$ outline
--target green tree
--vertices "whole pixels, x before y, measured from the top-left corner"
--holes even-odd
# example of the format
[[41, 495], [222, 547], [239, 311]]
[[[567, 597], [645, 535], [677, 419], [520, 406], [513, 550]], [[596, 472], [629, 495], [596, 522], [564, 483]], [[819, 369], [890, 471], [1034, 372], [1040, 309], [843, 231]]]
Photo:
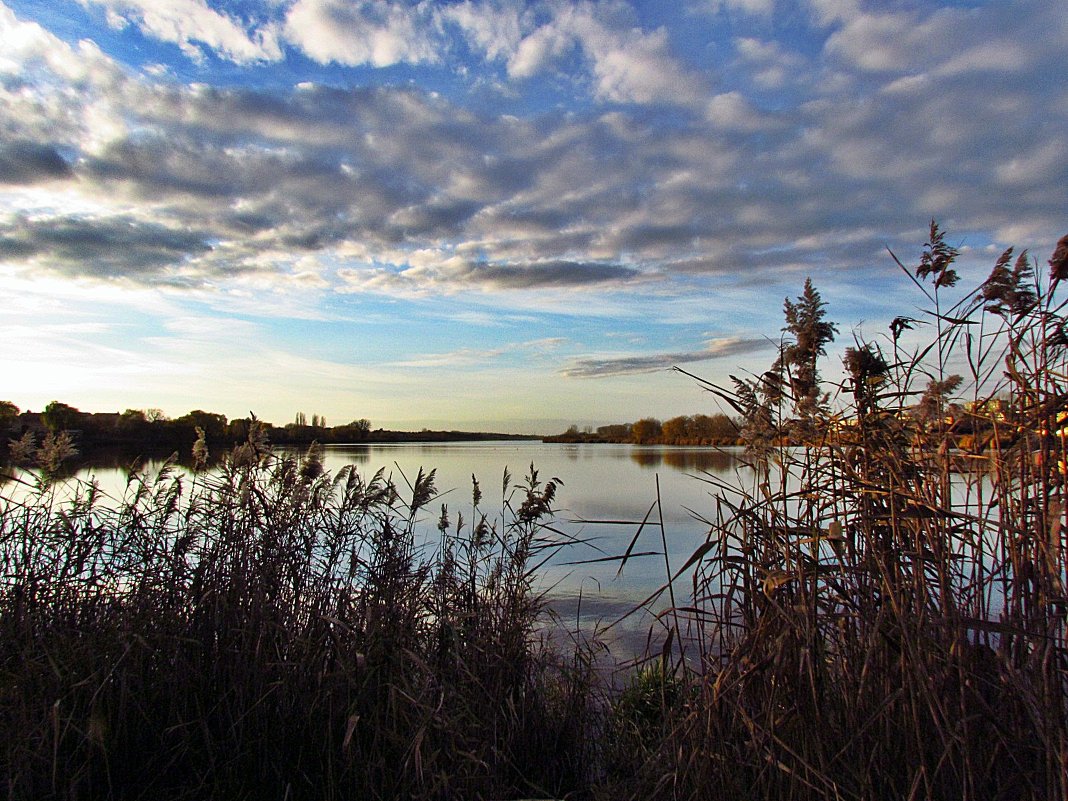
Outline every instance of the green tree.
[[82, 417], [82, 413], [78, 409], [58, 401], [51, 401], [41, 414], [41, 422], [53, 433], [77, 428]]
[[148, 422], [144, 411], [136, 409], [127, 409], [120, 415], [119, 426], [140, 426]]
[[597, 427], [596, 432], [602, 438], [611, 440], [628, 441], [632, 438], [632, 428], [631, 424], [614, 424]]
[[180, 430], [182, 437], [191, 442], [197, 438], [196, 427], [203, 429], [208, 442], [218, 442], [226, 436], [227, 430], [227, 419], [224, 415], [200, 410], [194, 410], [172, 421], [173, 425]]
[[6, 431], [14, 424], [18, 417], [20, 409], [15, 404], [9, 401], [0, 401], [0, 430]]
[[144, 411], [135, 409], [127, 409], [120, 415], [117, 426], [118, 433], [127, 439], [140, 441], [148, 437], [153, 425], [147, 419]]

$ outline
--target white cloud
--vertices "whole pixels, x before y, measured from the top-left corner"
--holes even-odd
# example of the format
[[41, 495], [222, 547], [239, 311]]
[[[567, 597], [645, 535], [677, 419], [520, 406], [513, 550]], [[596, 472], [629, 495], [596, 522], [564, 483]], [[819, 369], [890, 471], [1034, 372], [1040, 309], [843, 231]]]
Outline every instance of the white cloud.
[[484, 53], [489, 60], [507, 59], [517, 48], [522, 38], [521, 9], [517, 4], [509, 4], [475, 3], [470, 0], [446, 6], [440, 12], [442, 19], [457, 25], [461, 30], [472, 46]]
[[93, 150], [126, 133], [125, 107], [132, 101], [137, 88], [124, 71], [90, 41], [85, 39], [71, 46], [35, 24], [18, 20], [6, 6], [0, 4], [0, 41], [5, 42], [0, 58], [0, 134], [57, 146], [76, 145], [79, 149]]
[[1011, 74], [1034, 68], [1045, 60], [1052, 64], [1062, 59], [1062, 50], [1054, 44], [1068, 36], [1068, 20], [1060, 0], [1036, 0], [1028, 4], [1024, 14], [1018, 4], [1001, 0], [977, 8], [943, 7], [908, 7], [902, 10], [863, 11], [853, 3], [829, 1], [836, 11], [818, 15], [819, 20], [837, 26], [825, 42], [825, 53], [849, 68], [867, 72], [916, 75], [928, 72], [943, 76], [971, 76], [995, 73]]
[[217, 55], [238, 63], [275, 60], [281, 58], [281, 49], [271, 29], [266, 26], [251, 35], [239, 20], [213, 9], [203, 0], [81, 0], [82, 4], [104, 6], [110, 24], [116, 27], [133, 24], [146, 34], [161, 40], [176, 44], [191, 58], [197, 60], [203, 57], [201, 45], [208, 47]]
[[588, 3], [560, 7], [552, 18], [524, 37], [508, 61], [508, 74], [517, 79], [529, 78], [546, 70], [577, 47], [593, 72], [593, 93], [596, 99], [609, 102], [649, 104], [654, 102], [683, 105], [692, 105], [701, 101], [705, 93], [701, 80], [685, 69], [672, 55], [666, 31], [662, 29], [646, 32], [634, 27], [627, 27], [599, 12], [599, 7]]
[[899, 72], [914, 71], [929, 61], [933, 54], [927, 47], [931, 42], [931, 22], [921, 20], [917, 15], [908, 13], [881, 13], [877, 14], [860, 14], [846, 20], [844, 25], [829, 37], [824, 47], [828, 53], [843, 59], [853, 66], [865, 71]]
[[575, 43], [576, 36], [566, 26], [555, 21], [541, 26], [531, 34], [523, 38], [508, 62], [508, 73], [510, 77], [520, 79], [529, 78], [545, 70], [550, 63], [564, 55]]
[[0, 41], [4, 42], [0, 56], [0, 75], [24, 75], [26, 71], [51, 75], [56, 80], [80, 88], [89, 84], [104, 85], [117, 79], [121, 73], [93, 42], [84, 39], [72, 48], [36, 23], [22, 21], [6, 6], [0, 3]]
[[756, 84], [769, 89], [777, 89], [798, 80], [807, 73], [805, 58], [783, 48], [778, 42], [764, 40], [753, 37], [737, 37], [732, 41], [741, 62], [752, 75]]
[[714, 96], [707, 105], [706, 115], [709, 122], [718, 127], [732, 130], [753, 132], [779, 126], [777, 122], [756, 110], [745, 98], [740, 92], [732, 91]]
[[1027, 187], [1043, 183], [1046, 177], [1057, 172], [1068, 160], [1068, 141], [1063, 138], [1039, 143], [1029, 149], [1022, 149], [1018, 154], [996, 166], [995, 173], [999, 182], [1007, 187]]
[[682, 69], [670, 55], [666, 31], [661, 29], [649, 34], [636, 30], [621, 33], [604, 29], [592, 19], [587, 19], [581, 27], [583, 44], [592, 59], [596, 85], [595, 96], [602, 100], [641, 103], [663, 102], [689, 105], [700, 100], [703, 94], [699, 81]]
[[850, 19], [858, 14], [860, 9], [860, 0], [808, 0], [812, 13], [815, 22], [820, 25], [827, 26]]
[[319, 62], [352, 65], [370, 64], [376, 67], [385, 67], [400, 63], [434, 62], [439, 59], [431, 28], [426, 4], [409, 5], [395, 2], [364, 0], [298, 0], [287, 12], [283, 32], [287, 40], [301, 49], [311, 58]]

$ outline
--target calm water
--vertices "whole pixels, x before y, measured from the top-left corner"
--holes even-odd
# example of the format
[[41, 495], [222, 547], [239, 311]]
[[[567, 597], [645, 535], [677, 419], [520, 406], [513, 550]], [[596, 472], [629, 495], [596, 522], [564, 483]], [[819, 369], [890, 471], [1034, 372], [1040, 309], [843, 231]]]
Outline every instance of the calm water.
[[[438, 536], [435, 527], [441, 504], [446, 504], [454, 524], [458, 513], [471, 520], [471, 474], [478, 478], [483, 494], [481, 509], [491, 517], [502, 503], [502, 477], [506, 467], [512, 475], [511, 486], [522, 483], [533, 462], [542, 482], [554, 476], [563, 482], [556, 497], [557, 527], [583, 542], [563, 548], [542, 570], [542, 581], [564, 630], [579, 629], [588, 632], [618, 620], [664, 584], [666, 572], [658, 514], [654, 510], [633, 551], [657, 551], [657, 555], [632, 558], [618, 577], [618, 562], [578, 563], [623, 554], [657, 496], [658, 480], [669, 561], [676, 570], [705, 539], [708, 527], [693, 514], [712, 514], [711, 486], [696, 477], [707, 472], [732, 485], [752, 478], [733, 452], [701, 448], [619, 445], [579, 445], [518, 441], [495, 442], [326, 446], [324, 463], [331, 472], [351, 463], [366, 477], [383, 467], [402, 490], [407, 486], [401, 474], [413, 481], [420, 467], [435, 470], [439, 498], [427, 509], [425, 522], [428, 535]], [[603, 634], [602, 639], [617, 655], [626, 656], [640, 651], [653, 619], [648, 612], [632, 615]], [[123, 470], [97, 466], [81, 472], [79, 478], [94, 476], [104, 491], [117, 496], [126, 482]], [[667, 596], [649, 605], [653, 613], [667, 607]], [[679, 586], [680, 602], [687, 589]]]

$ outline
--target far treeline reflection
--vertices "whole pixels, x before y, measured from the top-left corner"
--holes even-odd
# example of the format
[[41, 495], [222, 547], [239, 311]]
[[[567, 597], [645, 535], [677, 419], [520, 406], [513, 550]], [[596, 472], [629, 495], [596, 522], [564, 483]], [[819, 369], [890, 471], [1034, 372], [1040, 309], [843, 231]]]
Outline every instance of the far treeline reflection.
[[717, 450], [673, 449], [636, 449], [629, 452], [630, 459], [644, 468], [656, 468], [662, 466], [667, 466], [680, 471], [694, 471], [720, 473], [726, 472], [736, 467], [739, 463], [738, 456], [733, 452]]

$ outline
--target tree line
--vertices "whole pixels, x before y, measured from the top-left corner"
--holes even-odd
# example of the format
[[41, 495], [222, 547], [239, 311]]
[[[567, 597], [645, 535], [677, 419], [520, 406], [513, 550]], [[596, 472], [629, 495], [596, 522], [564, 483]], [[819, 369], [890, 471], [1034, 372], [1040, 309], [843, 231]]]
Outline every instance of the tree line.
[[[172, 419], [158, 409], [128, 409], [121, 413], [88, 413], [60, 401], [52, 401], [41, 412], [23, 411], [10, 401], [0, 401], [0, 460], [27, 461], [27, 455], [40, 455], [58, 445], [58, 454], [64, 458], [112, 450], [142, 454], [178, 454], [187, 459], [194, 444], [202, 435], [210, 454], [218, 456], [248, 439], [255, 416], [229, 419], [223, 414], [197, 409]], [[359, 418], [340, 425], [328, 426], [325, 415], [298, 412], [292, 422], [279, 426], [259, 421], [260, 429], [274, 445], [306, 446], [314, 442], [331, 444], [462, 441], [496, 439], [533, 439], [528, 435], [448, 430], [395, 431], [381, 428], [373, 429], [369, 419]]]
[[698, 414], [678, 416], [663, 421], [653, 417], [646, 417], [630, 423], [613, 424], [580, 430], [577, 425], [571, 425], [563, 434], [547, 437], [547, 442], [621, 443], [702, 446], [725, 446], [737, 444], [739, 437], [739, 424], [726, 414], [718, 413], [713, 415]]
[[[10, 455], [13, 442], [20, 441], [26, 446], [40, 445], [50, 435], [67, 434], [75, 447], [82, 452], [102, 447], [133, 448], [144, 451], [171, 450], [185, 454], [202, 433], [206, 442], [220, 452], [247, 439], [254, 416], [229, 419], [223, 414], [197, 409], [172, 419], [158, 409], [128, 409], [121, 413], [88, 413], [60, 401], [52, 401], [40, 412], [22, 411], [11, 401], [0, 401], [0, 449]], [[371, 423], [365, 417], [340, 426], [326, 427], [326, 417], [314, 413], [309, 424], [304, 413], [298, 413], [294, 422], [281, 426], [266, 424], [266, 432], [271, 442], [278, 444], [307, 444], [313, 442], [367, 442], [371, 435]]]

